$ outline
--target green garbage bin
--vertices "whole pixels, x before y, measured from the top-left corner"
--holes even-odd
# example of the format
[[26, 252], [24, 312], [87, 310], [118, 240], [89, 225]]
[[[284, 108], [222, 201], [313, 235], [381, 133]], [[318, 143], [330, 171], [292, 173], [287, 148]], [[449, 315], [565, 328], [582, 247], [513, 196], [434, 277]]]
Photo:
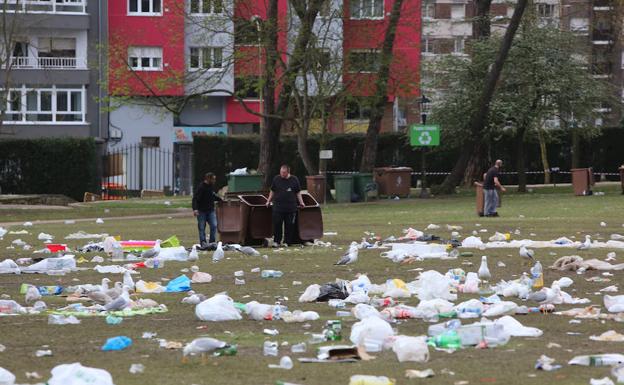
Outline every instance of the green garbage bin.
[[245, 192], [254, 192], [261, 191], [263, 182], [263, 174], [247, 175], [236, 175], [228, 174], [228, 193]]
[[334, 177], [335, 199], [337, 203], [350, 203], [353, 190], [353, 175], [335, 175]]
[[373, 173], [358, 173], [353, 176], [353, 190], [358, 196], [360, 201], [368, 201], [369, 196], [369, 192], [374, 192], [376, 195], [376, 185], [373, 179]]

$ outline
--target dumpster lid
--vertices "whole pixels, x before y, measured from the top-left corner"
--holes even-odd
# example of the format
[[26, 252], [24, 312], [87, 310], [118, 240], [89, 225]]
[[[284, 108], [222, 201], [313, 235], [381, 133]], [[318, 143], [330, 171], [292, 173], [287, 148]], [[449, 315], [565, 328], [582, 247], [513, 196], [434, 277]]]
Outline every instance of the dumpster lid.
[[265, 206], [267, 202], [267, 198], [263, 195], [259, 194], [241, 194], [237, 196], [241, 201], [249, 206]]

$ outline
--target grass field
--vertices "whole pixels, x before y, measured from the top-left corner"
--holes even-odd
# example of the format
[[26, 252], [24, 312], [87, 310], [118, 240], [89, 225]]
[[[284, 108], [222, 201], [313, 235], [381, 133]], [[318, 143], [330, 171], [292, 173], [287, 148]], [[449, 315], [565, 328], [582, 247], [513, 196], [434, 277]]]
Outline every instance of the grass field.
[[[320, 333], [327, 319], [336, 319], [335, 310], [324, 304], [300, 304], [296, 300], [308, 284], [331, 282], [337, 278], [354, 279], [357, 273], [367, 273], [373, 283], [382, 283], [390, 277], [411, 281], [417, 277], [416, 268], [435, 269], [443, 273], [454, 266], [476, 272], [481, 254], [487, 254], [494, 281], [515, 278], [525, 270], [515, 249], [500, 249], [475, 252], [475, 256], [449, 261], [430, 260], [409, 265], [400, 265], [379, 257], [380, 250], [363, 251], [357, 264], [346, 267], [332, 266], [342, 253], [338, 248], [292, 247], [287, 251], [261, 250], [269, 259], [246, 257], [230, 251], [222, 262], [213, 265], [208, 254], [203, 254], [197, 264], [200, 270], [214, 275], [212, 283], [193, 286], [194, 290], [209, 296], [225, 290], [235, 301], [273, 303], [279, 296], [290, 309], [315, 310], [322, 316], [307, 330], [298, 323], [243, 321], [213, 323], [197, 321], [193, 306], [180, 303], [183, 294], [140, 295], [168, 305], [169, 313], [125, 318], [120, 325], [108, 325], [103, 318], [83, 318], [80, 325], [47, 325], [47, 315], [0, 317], [0, 343], [7, 347], [0, 355], [0, 365], [16, 374], [18, 383], [38, 382], [26, 379], [25, 372], [37, 371], [47, 381], [50, 369], [59, 364], [75, 362], [108, 370], [118, 385], [147, 384], [272, 384], [279, 380], [302, 384], [347, 384], [352, 374], [374, 374], [397, 378], [397, 384], [423, 383], [430, 384], [589, 384], [589, 379], [609, 376], [609, 368], [572, 367], [565, 364], [576, 354], [621, 353], [624, 343], [592, 342], [588, 337], [612, 329], [622, 332], [622, 325], [613, 321], [584, 320], [579, 324], [570, 324], [568, 317], [535, 314], [515, 317], [525, 325], [540, 328], [545, 332], [541, 338], [512, 338], [507, 345], [486, 350], [464, 349], [450, 354], [430, 349], [431, 359], [425, 364], [399, 363], [392, 351], [381, 352], [373, 361], [337, 364], [301, 364], [295, 358], [315, 355], [315, 345], [309, 345], [306, 354], [292, 354], [289, 347], [280, 347], [280, 355], [289, 354], [296, 363], [291, 371], [266, 368], [269, 363], [278, 364], [279, 358], [262, 356], [262, 345], [265, 340], [287, 341], [291, 344], [307, 341], [310, 333]], [[495, 232], [521, 230], [516, 239], [550, 240], [561, 236], [574, 237], [579, 240], [588, 233], [596, 240], [608, 239], [611, 233], [624, 233], [624, 198], [615, 186], [596, 188], [607, 193], [603, 196], [573, 197], [569, 188], [541, 189], [526, 195], [508, 194], [504, 196], [499, 218], [478, 218], [474, 212], [474, 198], [466, 192], [450, 198], [385, 200], [364, 204], [328, 205], [323, 208], [325, 230], [338, 232], [323, 239], [343, 248], [352, 240], [360, 240], [368, 230], [382, 237], [397, 236], [407, 227], [422, 229], [431, 223], [442, 225], [434, 234], [449, 237], [445, 224], [462, 225], [461, 237], [470, 235], [473, 230], [488, 229], [481, 236], [485, 239]], [[166, 207], [162, 200], [97, 204], [62, 212], [45, 210], [0, 212], [0, 222], [58, 218], [103, 217], [106, 223], [99, 225], [91, 221], [72, 224], [35, 224], [28, 235], [6, 235], [0, 243], [0, 259], [30, 256], [29, 252], [5, 249], [18, 237], [39, 248], [43, 245], [36, 238], [39, 232], [49, 233], [73, 247], [87, 243], [82, 241], [63, 241], [66, 235], [78, 230], [119, 235], [124, 239], [164, 239], [175, 233], [187, 247], [196, 241], [196, 226], [192, 216], [167, 218], [168, 214], [190, 203], [181, 199]], [[186, 343], [199, 336], [206, 335], [238, 344], [238, 356], [211, 358], [205, 366], [198, 359], [183, 365], [180, 351], [159, 348], [157, 341], [140, 338], [145, 331], [157, 332], [159, 338]], [[17, 293], [22, 282], [40, 285], [98, 283], [105, 276], [90, 270], [59, 277], [43, 275], [0, 275], [0, 294], [7, 294], [23, 304], [23, 297]], [[567, 290], [572, 296], [589, 298], [596, 305], [602, 305], [602, 295], [595, 294], [600, 288], [622, 282], [623, 272], [614, 272], [611, 283], [591, 283], [584, 279], [601, 273], [589, 272], [582, 275], [545, 270], [546, 285], [567, 274], [575, 281]], [[559, 256], [577, 254], [585, 258], [605, 259], [607, 249], [589, 251], [536, 249], [539, 260], [547, 267]], [[176, 277], [193, 263], [169, 262], [163, 269], [143, 270], [133, 279], [154, 280]], [[121, 352], [101, 352], [100, 348], [107, 338], [118, 335], [132, 337], [134, 344]], [[424, 335], [429, 324], [421, 320], [410, 320], [393, 325], [401, 335]], [[555, 372], [536, 371], [533, 367], [541, 353], [554, 358], [565, 367]], [[409, 380], [404, 377], [404, 370], [432, 368], [437, 376], [424, 380]], [[264, 279], [249, 270], [255, 267], [283, 270], [285, 274], [281, 279]], [[163, 218], [106, 220], [107, 217], [141, 213], [164, 213]], [[50, 308], [65, 306], [66, 300], [61, 297], [44, 297]], [[235, 287], [233, 272], [244, 269], [246, 285]], [[131, 363], [142, 363], [147, 368], [143, 374], [129, 374]], [[343, 336], [348, 336], [355, 317], [343, 319]], [[54, 356], [37, 358], [34, 353], [45, 346], [52, 350]], [[263, 328], [276, 328], [281, 332], [276, 338], [264, 335]], [[407, 305], [417, 305], [418, 298], [404, 300]], [[562, 348], [546, 348], [551, 341], [560, 344]], [[618, 252], [616, 263], [623, 262], [624, 252]], [[460, 294], [457, 303], [469, 299], [469, 295]], [[506, 268], [496, 267], [496, 261], [505, 261]], [[94, 267], [93, 263], [83, 263], [79, 267]], [[121, 280], [121, 276], [106, 275], [113, 280]], [[302, 281], [302, 286], [294, 286], [292, 281]], [[23, 226], [12, 226], [10, 230], [20, 230]], [[560, 305], [557, 310], [575, 307]]]

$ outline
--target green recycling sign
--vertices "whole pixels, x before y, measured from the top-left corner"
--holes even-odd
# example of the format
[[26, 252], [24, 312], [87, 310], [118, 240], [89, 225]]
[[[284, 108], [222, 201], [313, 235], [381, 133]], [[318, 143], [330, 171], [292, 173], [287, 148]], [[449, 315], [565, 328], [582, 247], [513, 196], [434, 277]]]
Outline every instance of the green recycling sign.
[[421, 125], [415, 124], [410, 126], [410, 144], [413, 146], [440, 146], [440, 127], [437, 125]]

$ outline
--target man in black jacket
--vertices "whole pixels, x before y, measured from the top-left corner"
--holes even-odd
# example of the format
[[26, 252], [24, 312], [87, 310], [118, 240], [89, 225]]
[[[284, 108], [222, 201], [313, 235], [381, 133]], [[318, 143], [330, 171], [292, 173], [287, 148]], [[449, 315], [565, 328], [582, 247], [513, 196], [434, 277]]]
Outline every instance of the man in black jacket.
[[284, 229], [284, 243], [290, 244], [294, 241], [296, 217], [298, 207], [305, 206], [300, 191], [301, 190], [299, 181], [297, 177], [290, 174], [290, 168], [287, 164], [280, 167], [280, 174], [274, 177], [266, 205], [268, 206], [273, 202], [272, 218], [274, 229], [274, 245], [282, 243], [282, 226]]
[[206, 228], [206, 223], [208, 223], [210, 228], [210, 233], [209, 242], [213, 244], [216, 240], [217, 222], [215, 207], [215, 201], [223, 201], [223, 199], [218, 196], [214, 190], [214, 186], [216, 178], [214, 174], [209, 172], [204, 175], [204, 180], [199, 186], [193, 196], [192, 203], [193, 213], [197, 218], [200, 244], [202, 248], [206, 248], [207, 246], [205, 230]]

